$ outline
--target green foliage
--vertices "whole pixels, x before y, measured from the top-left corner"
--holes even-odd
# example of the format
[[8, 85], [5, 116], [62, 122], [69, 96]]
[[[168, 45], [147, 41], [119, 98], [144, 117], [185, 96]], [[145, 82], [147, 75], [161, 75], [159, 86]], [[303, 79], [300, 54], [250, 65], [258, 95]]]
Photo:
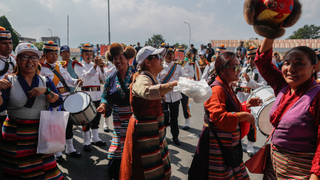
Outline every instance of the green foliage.
[[147, 44], [151, 46], [153, 46], [155, 44], [158, 46], [162, 44], [163, 43], [165, 43], [165, 40], [161, 34], [155, 34], [150, 38], [148, 38]]
[[43, 50], [43, 46], [44, 42], [35, 42], [37, 43], [32, 43], [39, 49], [37, 50], [41, 51]]
[[12, 28], [10, 23], [6, 17], [5, 16], [1, 16], [0, 19], [0, 26], [4, 27], [5, 29], [10, 31], [12, 36], [13, 48], [14, 51], [16, 47], [19, 43], [19, 39], [16, 33], [14, 33], [13, 28]]
[[257, 47], [261, 46], [253, 41], [257, 39], [255, 38], [250, 38], [250, 40], [245, 42], [243, 45], [246, 49], [250, 49], [251, 46]]
[[178, 47], [183, 45], [184, 47], [184, 49], [188, 49], [188, 45], [184, 43], [181, 43], [181, 44], [177, 42], [172, 46], [175, 46], [177, 49]]
[[82, 48], [80, 47], [83, 46], [85, 44], [91, 44], [89, 42], [87, 43], [80, 43], [80, 45], [78, 45], [78, 48]]
[[305, 25], [292, 33], [294, 34], [288, 37], [290, 38], [287, 39], [316, 39], [320, 38], [320, 26], [316, 26], [313, 24], [311, 25]]

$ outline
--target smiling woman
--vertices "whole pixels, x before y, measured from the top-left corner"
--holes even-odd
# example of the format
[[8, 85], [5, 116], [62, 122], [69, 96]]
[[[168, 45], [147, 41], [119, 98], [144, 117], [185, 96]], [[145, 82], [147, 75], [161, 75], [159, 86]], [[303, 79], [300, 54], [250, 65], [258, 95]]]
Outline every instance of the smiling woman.
[[320, 148], [319, 144], [320, 135], [319, 131], [320, 123], [320, 115], [319, 111], [320, 105], [320, 85], [315, 81], [317, 64], [316, 53], [311, 48], [302, 46], [293, 48], [284, 55], [284, 63], [282, 67], [282, 72], [271, 62], [272, 58], [272, 53], [273, 39], [265, 39], [262, 45], [257, 52], [255, 62], [259, 71], [263, 77], [274, 90], [277, 97], [270, 112], [270, 122], [276, 128], [271, 139], [272, 144], [271, 151], [271, 162], [265, 172], [265, 178], [274, 179], [280, 178], [283, 179], [318, 179], [320, 175]]
[[3, 171], [3, 179], [64, 179], [58, 168], [53, 154], [37, 154], [38, 133], [40, 118], [40, 111], [48, 109], [47, 104], [53, 107], [61, 105], [63, 101], [52, 81], [48, 78], [39, 75], [38, 65], [39, 59], [42, 54], [35, 46], [29, 43], [20, 43], [15, 50], [17, 57], [17, 64], [12, 75], [6, 75], [5, 78], [0, 80], [0, 89], [2, 93], [0, 97], [0, 111], [7, 110], [8, 116], [2, 126], [3, 132], [2, 132], [0, 149], [1, 151], [1, 164]]

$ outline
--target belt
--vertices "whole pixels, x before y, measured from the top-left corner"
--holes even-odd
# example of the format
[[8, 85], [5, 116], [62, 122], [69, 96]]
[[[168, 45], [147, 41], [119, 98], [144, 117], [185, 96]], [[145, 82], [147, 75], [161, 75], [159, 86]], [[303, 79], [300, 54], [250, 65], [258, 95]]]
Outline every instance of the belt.
[[81, 87], [81, 90], [84, 91], [100, 91], [100, 86], [98, 87]]
[[254, 89], [253, 89], [246, 87], [241, 87], [236, 90], [239, 92], [251, 93]]
[[64, 87], [60, 88], [57, 88], [57, 89], [60, 94], [68, 92]]

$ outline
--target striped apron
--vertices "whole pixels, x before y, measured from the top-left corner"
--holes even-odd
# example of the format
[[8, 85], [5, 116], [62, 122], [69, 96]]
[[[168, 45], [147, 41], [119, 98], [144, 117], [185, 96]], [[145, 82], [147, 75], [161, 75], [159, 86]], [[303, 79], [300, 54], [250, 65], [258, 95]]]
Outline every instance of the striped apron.
[[269, 163], [267, 165], [264, 176], [264, 180], [274, 180], [279, 179], [283, 180], [290, 179], [297, 179], [306, 180], [310, 178], [310, 170], [312, 165], [312, 161], [315, 154], [316, 153], [302, 153], [285, 150], [272, 144], [270, 154], [271, 158]]
[[132, 116], [131, 108], [129, 104], [129, 106], [123, 106], [114, 104], [113, 107], [113, 123], [114, 127], [112, 140], [108, 152], [108, 159], [121, 159], [124, 145], [124, 143], [126, 136], [127, 129], [130, 117]]
[[5, 121], [2, 127], [1, 154], [3, 174], [3, 179], [29, 179], [31, 180], [40, 179], [61, 180], [63, 177], [60, 171], [57, 166], [54, 155], [52, 154], [47, 155], [45, 154], [36, 154], [38, 138], [39, 120], [31, 120], [19, 119], [12, 117], [8, 117]]

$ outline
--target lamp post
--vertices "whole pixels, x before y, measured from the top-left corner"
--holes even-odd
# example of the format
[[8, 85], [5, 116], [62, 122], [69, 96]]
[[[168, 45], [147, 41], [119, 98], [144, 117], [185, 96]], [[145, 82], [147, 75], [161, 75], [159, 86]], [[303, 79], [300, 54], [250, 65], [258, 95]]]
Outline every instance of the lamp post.
[[47, 29], [51, 32], [51, 37], [53, 37], [51, 29]]
[[110, 7], [109, 0], [108, 1], [108, 34], [109, 46], [111, 44], [110, 35]]
[[189, 47], [190, 49], [191, 39], [191, 27], [189, 23], [185, 22], [183, 22], [189, 26]]

